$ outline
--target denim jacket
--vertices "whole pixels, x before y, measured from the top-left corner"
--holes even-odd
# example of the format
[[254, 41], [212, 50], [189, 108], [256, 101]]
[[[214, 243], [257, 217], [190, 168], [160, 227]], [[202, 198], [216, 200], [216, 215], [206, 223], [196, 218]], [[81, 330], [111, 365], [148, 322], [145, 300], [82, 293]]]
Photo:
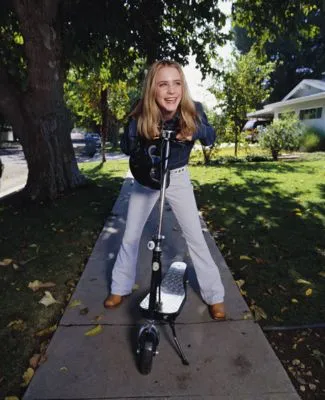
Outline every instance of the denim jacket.
[[[216, 134], [212, 126], [208, 122], [207, 117], [203, 110], [202, 104], [198, 102], [195, 102], [196, 109], [200, 117], [200, 122], [196, 131], [193, 136], [193, 141], [171, 141], [170, 150], [170, 154], [168, 164], [170, 170], [179, 168], [187, 165], [191, 151], [193, 147], [195, 140], [199, 140], [205, 146], [209, 146], [213, 144], [216, 138]], [[137, 122], [135, 119], [131, 119], [125, 128], [120, 145], [121, 149], [126, 155], [130, 155], [135, 149], [137, 145]]]

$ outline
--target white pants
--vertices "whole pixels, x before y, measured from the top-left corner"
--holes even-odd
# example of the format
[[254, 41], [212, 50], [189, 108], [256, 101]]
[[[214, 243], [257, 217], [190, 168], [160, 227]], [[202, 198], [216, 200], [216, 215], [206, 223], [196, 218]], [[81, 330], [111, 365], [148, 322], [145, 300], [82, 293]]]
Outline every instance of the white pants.
[[[196, 203], [191, 182], [186, 166], [184, 169], [171, 171], [170, 180], [170, 184], [166, 191], [166, 197], [176, 217], [184, 235], [195, 270], [200, 288], [201, 295], [204, 301], [208, 304], [213, 304], [223, 302], [224, 296], [224, 288], [221, 280], [219, 271], [211, 255], [202, 231]], [[129, 202], [125, 233], [123, 237], [122, 242], [112, 273], [112, 278], [111, 293], [124, 296], [131, 293], [136, 277], [136, 268], [140, 239], [145, 224], [153, 208], [159, 197], [160, 191], [151, 189], [138, 184], [135, 180]]]

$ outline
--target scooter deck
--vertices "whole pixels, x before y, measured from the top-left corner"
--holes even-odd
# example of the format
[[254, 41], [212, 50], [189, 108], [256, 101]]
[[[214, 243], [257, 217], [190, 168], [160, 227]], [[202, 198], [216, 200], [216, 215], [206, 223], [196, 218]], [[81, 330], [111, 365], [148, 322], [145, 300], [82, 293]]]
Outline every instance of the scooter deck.
[[[178, 313], [184, 301], [186, 296], [184, 283], [184, 276], [187, 266], [184, 262], [173, 262], [170, 267], [168, 271], [164, 277], [161, 284], [161, 300], [160, 307], [157, 311], [162, 314], [173, 314]], [[149, 300], [150, 292], [149, 294], [144, 298], [140, 304], [140, 307], [145, 311], [147, 311], [149, 306]]]

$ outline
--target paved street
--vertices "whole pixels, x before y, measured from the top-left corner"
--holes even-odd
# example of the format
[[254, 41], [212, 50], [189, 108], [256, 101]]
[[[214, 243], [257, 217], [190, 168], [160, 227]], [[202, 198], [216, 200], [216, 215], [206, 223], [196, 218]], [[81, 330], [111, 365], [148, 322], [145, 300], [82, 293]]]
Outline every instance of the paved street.
[[28, 171], [26, 162], [22, 150], [19, 148], [9, 148], [5, 149], [0, 149], [0, 155], [2, 162], [4, 165], [4, 171], [1, 179], [0, 190], [0, 198], [5, 196], [15, 191], [22, 189], [25, 185], [27, 179]]
[[[1, 179], [0, 190], [0, 198], [5, 196], [11, 193], [22, 189], [25, 185], [27, 180], [28, 172], [27, 164], [22, 151], [18, 146], [17, 148], [12, 148], [0, 149], [0, 157], [4, 165], [4, 170], [3, 175]], [[92, 158], [82, 155], [79, 150], [77, 153], [76, 151], [77, 159], [78, 163], [100, 161], [102, 156], [98, 151]], [[111, 154], [106, 154], [107, 160], [114, 160], [128, 157], [118, 153], [109, 153]]]

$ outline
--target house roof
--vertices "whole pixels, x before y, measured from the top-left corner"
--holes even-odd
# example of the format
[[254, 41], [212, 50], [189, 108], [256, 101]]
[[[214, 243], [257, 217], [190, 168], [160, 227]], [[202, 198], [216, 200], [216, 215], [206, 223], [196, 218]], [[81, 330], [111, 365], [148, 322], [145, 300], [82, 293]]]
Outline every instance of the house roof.
[[[308, 79], [304, 79], [290, 92], [280, 101], [275, 103], [267, 104], [263, 109], [252, 112], [247, 114], [247, 117], [251, 118], [254, 117], [264, 117], [269, 118], [273, 116], [275, 109], [280, 108], [284, 106], [296, 104], [309, 102], [315, 100], [325, 99], [325, 82], [320, 80]], [[303, 92], [310, 93], [306, 95], [303, 95], [302, 96]]]
[[297, 85], [284, 97], [282, 101], [284, 101], [294, 97], [295, 94], [298, 94], [296, 97], [306, 97], [304, 96], [299, 96], [299, 91], [300, 92], [303, 93], [309, 87], [316, 89], [317, 92], [325, 92], [325, 82], [321, 80], [309, 79], [304, 79]]

